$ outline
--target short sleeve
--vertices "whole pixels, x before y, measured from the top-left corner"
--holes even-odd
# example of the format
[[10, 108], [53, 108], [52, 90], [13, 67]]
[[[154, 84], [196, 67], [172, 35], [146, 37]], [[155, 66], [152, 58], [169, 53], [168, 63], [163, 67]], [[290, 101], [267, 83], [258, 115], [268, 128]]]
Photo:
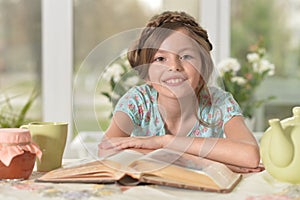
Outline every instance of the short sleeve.
[[158, 110], [157, 101], [157, 92], [153, 88], [146, 84], [139, 86], [137, 86], [129, 90], [125, 95], [121, 97], [116, 106], [113, 113], [119, 111], [123, 112], [129, 116], [132, 121], [134, 125], [134, 129], [131, 136], [145, 136], [164, 135], [165, 133], [164, 124]]
[[144, 107], [142, 102], [142, 98], [140, 92], [139, 92], [134, 88], [132, 88], [120, 98], [114, 110], [114, 113], [118, 111], [121, 111], [127, 114], [136, 125], [140, 126], [143, 114]]
[[228, 93], [227, 92], [226, 98], [224, 104], [225, 108], [223, 109], [224, 113], [224, 124], [233, 117], [236, 116], [241, 116], [242, 114], [241, 108], [240, 107], [236, 101], [233, 97], [232, 94]]
[[202, 121], [208, 125], [201, 123], [190, 132], [188, 136], [199, 137], [220, 137], [218, 138], [224, 137], [224, 126], [231, 118], [235, 116], [242, 115], [241, 110], [237, 102], [236, 102], [231, 94], [221, 89], [221, 88], [212, 87], [208, 88], [209, 94], [203, 89], [200, 98], [200, 103], [199, 116]]
[[215, 89], [213, 93], [214, 101], [217, 106], [218, 107], [219, 107], [222, 113], [223, 123], [223, 125], [233, 117], [236, 116], [240, 116], [242, 115], [242, 111], [239, 105], [233, 97], [232, 94], [226, 91], [216, 88]]

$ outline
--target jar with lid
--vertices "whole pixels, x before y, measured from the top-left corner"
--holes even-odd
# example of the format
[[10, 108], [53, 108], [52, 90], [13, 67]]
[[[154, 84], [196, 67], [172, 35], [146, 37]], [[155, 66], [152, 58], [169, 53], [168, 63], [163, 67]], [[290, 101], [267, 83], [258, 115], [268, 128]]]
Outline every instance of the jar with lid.
[[36, 158], [37, 156], [40, 160], [42, 153], [37, 144], [32, 141], [31, 136], [29, 130], [25, 129], [17, 128], [0, 128], [0, 179], [28, 179], [32, 173], [34, 166]]

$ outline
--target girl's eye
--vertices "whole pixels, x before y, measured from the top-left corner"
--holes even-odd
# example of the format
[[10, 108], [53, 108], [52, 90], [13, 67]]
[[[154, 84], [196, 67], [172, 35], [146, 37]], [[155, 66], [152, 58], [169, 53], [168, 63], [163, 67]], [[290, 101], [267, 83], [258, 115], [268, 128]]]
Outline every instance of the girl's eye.
[[188, 60], [194, 58], [190, 55], [184, 55], [179, 58], [182, 60]]
[[165, 58], [163, 57], [156, 57], [155, 59], [154, 57], [154, 62], [160, 62], [165, 61]]

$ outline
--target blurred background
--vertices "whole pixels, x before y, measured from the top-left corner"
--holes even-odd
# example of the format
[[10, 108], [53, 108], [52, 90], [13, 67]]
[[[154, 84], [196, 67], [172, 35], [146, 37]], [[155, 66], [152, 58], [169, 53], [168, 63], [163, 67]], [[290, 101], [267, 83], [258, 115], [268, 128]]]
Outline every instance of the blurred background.
[[[229, 56], [237, 58], [243, 62], [249, 47], [262, 38], [267, 52], [268, 59], [276, 66], [275, 75], [266, 79], [260, 86], [256, 92], [256, 96], [275, 96], [274, 100], [269, 101], [255, 111], [256, 124], [253, 131], [263, 131], [268, 127], [267, 119], [274, 118], [282, 119], [291, 116], [291, 108], [296, 105], [300, 105], [300, 1], [296, 0], [215, 0], [211, 1], [205, 0], [102, 0], [80, 0], [52, 1], [53, 7], [57, 6], [58, 11], [52, 10], [48, 7], [51, 0], [0, 0], [0, 106], [10, 99], [9, 104], [10, 109], [16, 112], [26, 104], [30, 95], [33, 90], [39, 90], [38, 94], [26, 116], [26, 121], [57, 120], [68, 120], [71, 124], [72, 130], [70, 138], [74, 138], [79, 131], [98, 131], [100, 124], [102, 131], [106, 128], [110, 117], [111, 105], [106, 97], [100, 95], [93, 107], [98, 111], [97, 118], [99, 124], [91, 123], [91, 116], [95, 117], [90, 108], [89, 102], [77, 98], [84, 97], [88, 81], [75, 90], [80, 93], [74, 97], [72, 93], [72, 86], [77, 72], [87, 56], [97, 45], [114, 35], [127, 30], [143, 27], [150, 17], [165, 10], [183, 10], [195, 17], [200, 24], [207, 29], [215, 48], [213, 55], [215, 64]], [[57, 67], [55, 63], [50, 65], [47, 60], [50, 55], [47, 50], [47, 45], [61, 45], [59, 41], [52, 40], [47, 42], [47, 27], [63, 27], [57, 31], [66, 27], [70, 30], [65, 38], [69, 41], [67, 48], [57, 48], [63, 58], [57, 57], [57, 60], [64, 60], [63, 53], [68, 53], [68, 64], [72, 67], [65, 72], [63, 72], [64, 65], [59, 66], [61, 76], [51, 75], [51, 69]], [[65, 91], [61, 93], [53, 87], [60, 80]], [[57, 15], [58, 19], [54, 23], [47, 20], [51, 14]], [[75, 126], [71, 109], [76, 109], [77, 113]], [[66, 7], [68, 14], [68, 21], [64, 20], [63, 12]], [[55, 115], [67, 116], [56, 120]], [[1, 107], [0, 113], [9, 112]], [[47, 100], [53, 99], [55, 107]], [[55, 113], [49, 117], [48, 112]], [[102, 88], [109, 87], [102, 84]], [[60, 107], [55, 110], [56, 106]]]

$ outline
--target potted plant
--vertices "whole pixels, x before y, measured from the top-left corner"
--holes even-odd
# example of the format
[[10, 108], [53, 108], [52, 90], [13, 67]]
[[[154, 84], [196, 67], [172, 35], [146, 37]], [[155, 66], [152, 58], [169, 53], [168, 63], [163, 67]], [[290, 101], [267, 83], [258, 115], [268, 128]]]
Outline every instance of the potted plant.
[[33, 90], [26, 101], [24, 105], [22, 105], [20, 109], [18, 109], [12, 105], [12, 100], [17, 98], [21, 95], [9, 96], [4, 92], [1, 92], [0, 99], [0, 128], [17, 128], [24, 124], [26, 121], [26, 116], [32, 105], [34, 101], [37, 97], [39, 93], [37, 89], [33, 89]]
[[256, 90], [261, 84], [268, 76], [273, 76], [275, 72], [275, 67], [266, 57], [266, 51], [264, 47], [259, 43], [256, 45], [251, 46], [250, 50], [246, 56], [245, 64], [241, 65], [239, 61], [235, 58], [229, 58], [225, 59], [218, 63], [217, 67], [220, 73], [220, 77], [222, 80], [225, 90], [231, 93], [240, 106], [242, 110], [244, 117], [247, 118], [252, 119], [256, 108], [260, 107], [266, 102], [274, 98], [273, 96], [268, 97], [263, 99], [258, 99], [255, 95]]

